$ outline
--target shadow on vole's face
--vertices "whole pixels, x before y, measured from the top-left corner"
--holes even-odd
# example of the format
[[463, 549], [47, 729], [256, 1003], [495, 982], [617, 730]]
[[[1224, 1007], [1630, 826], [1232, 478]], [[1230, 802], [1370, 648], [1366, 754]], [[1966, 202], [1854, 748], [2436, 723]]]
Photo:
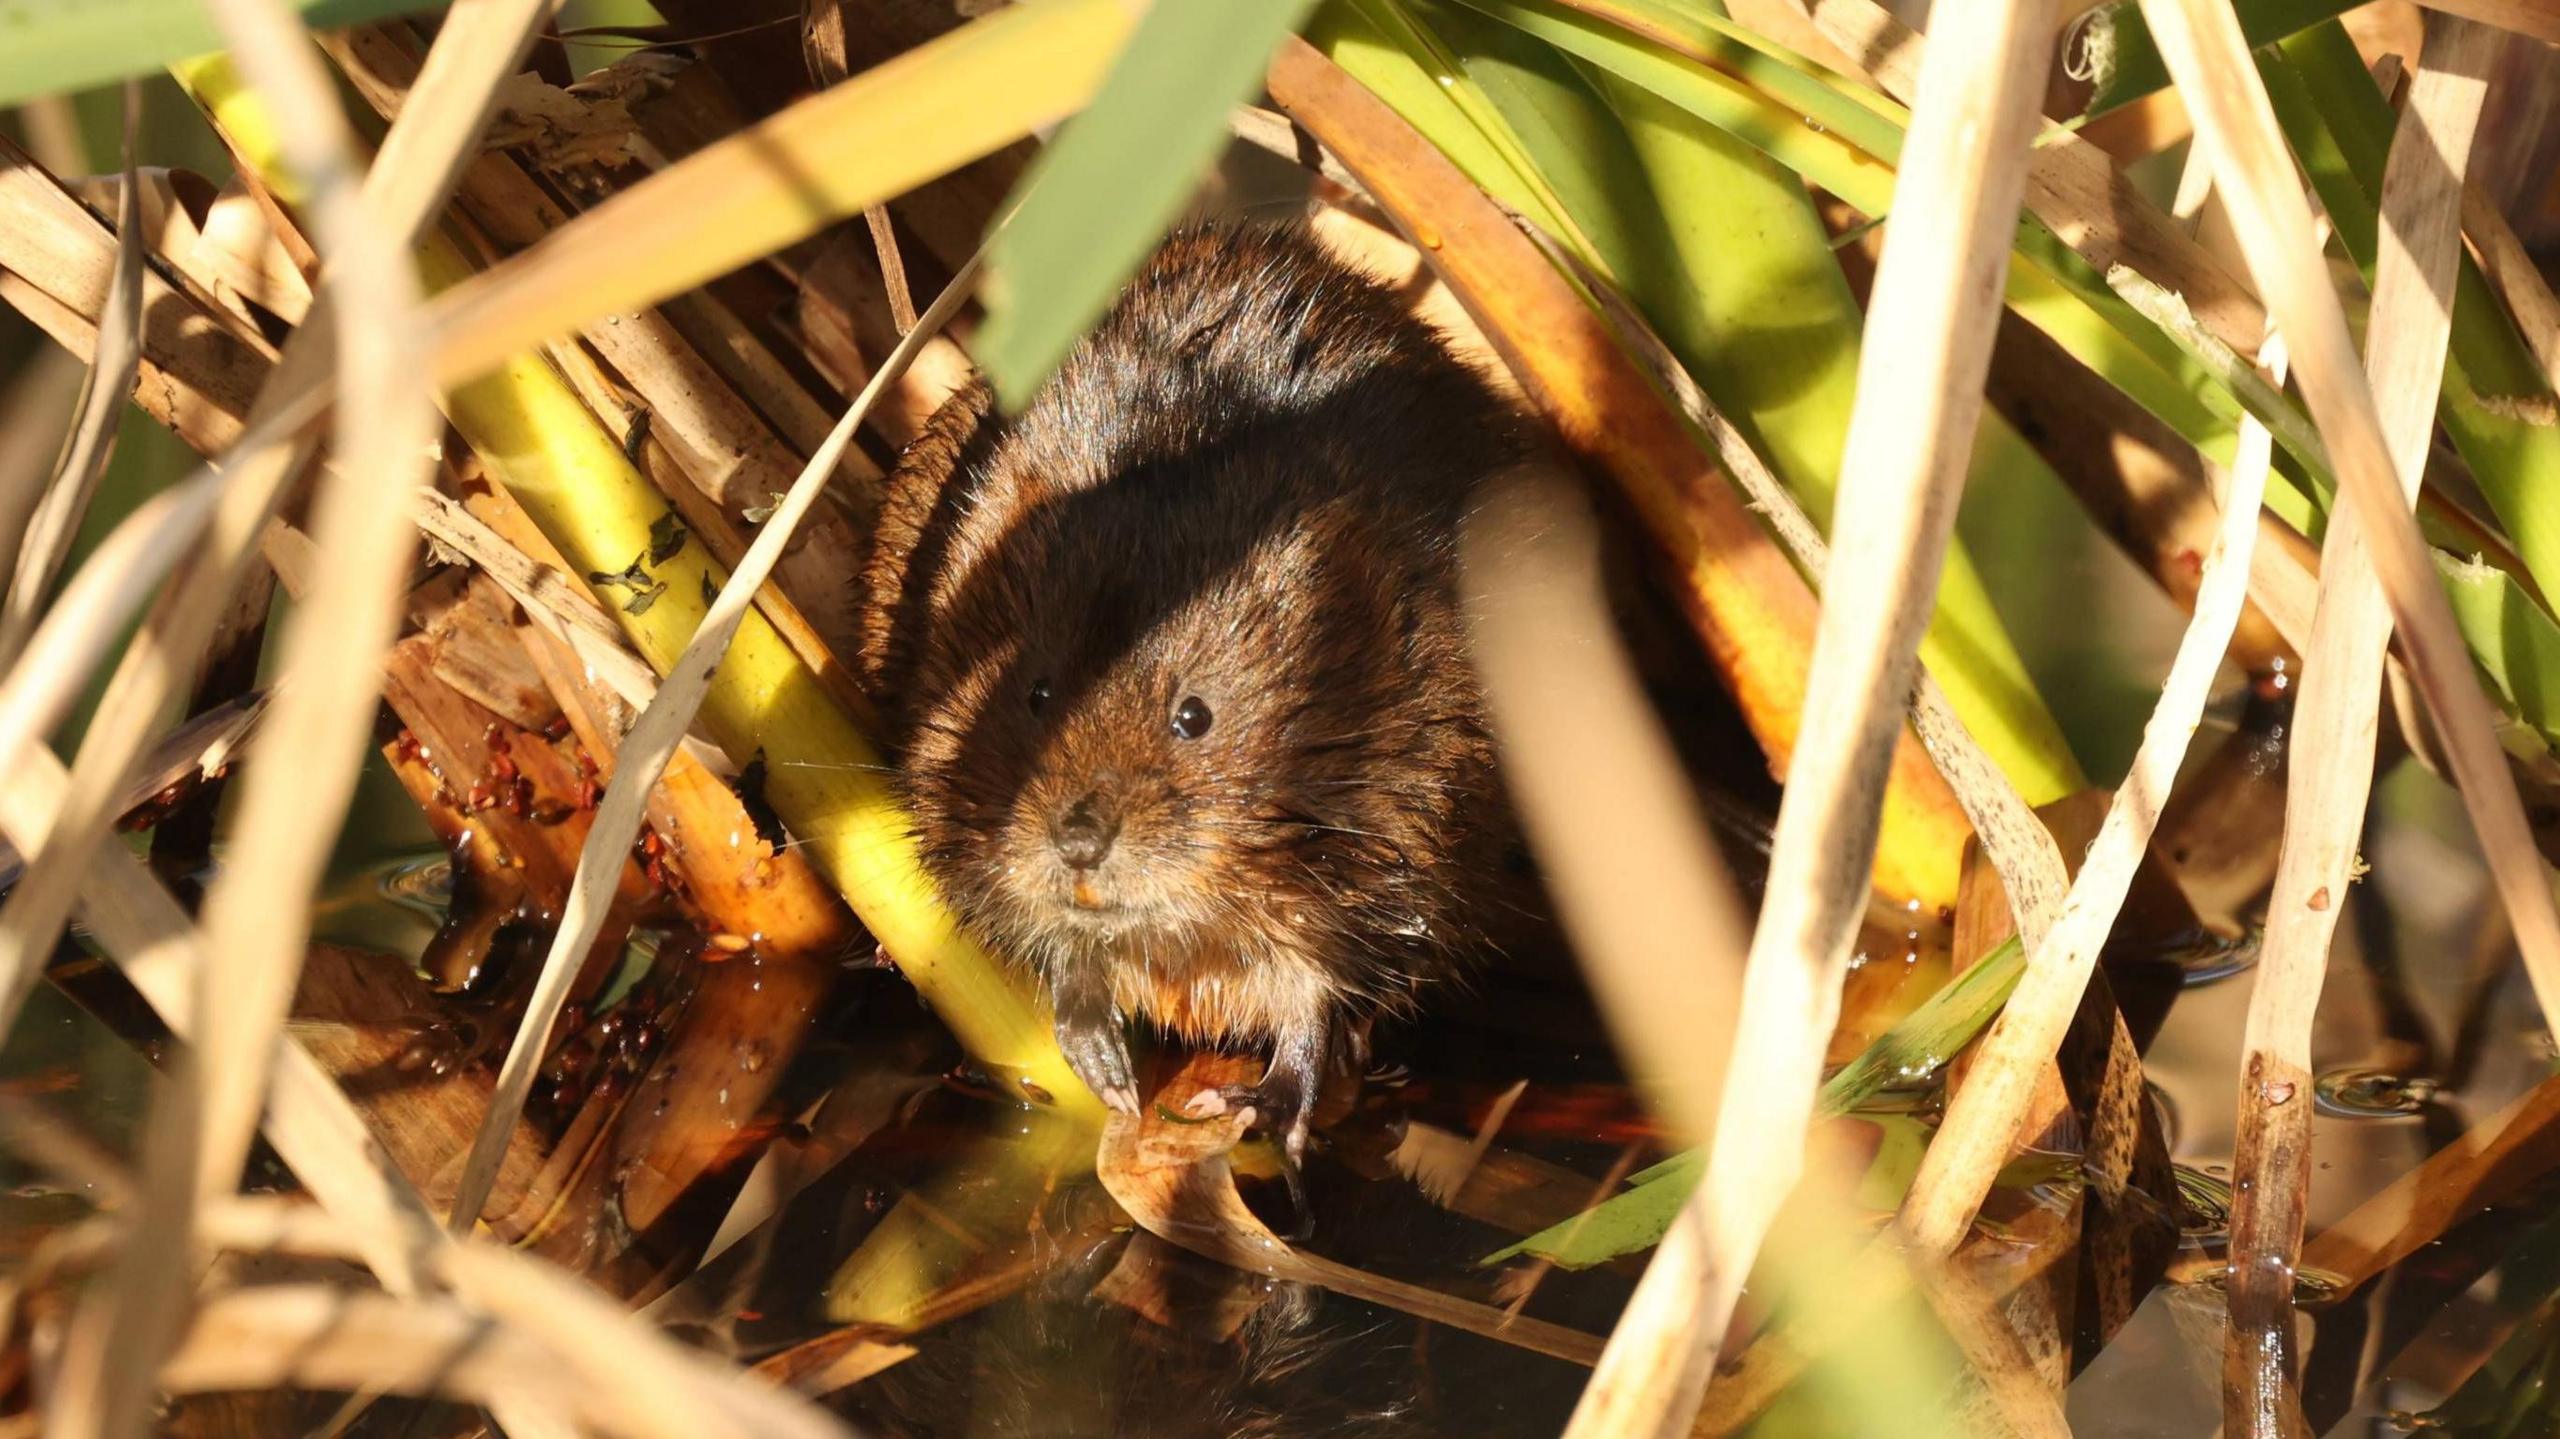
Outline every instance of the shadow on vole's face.
[[939, 691], [911, 746], [908, 767], [930, 859], [964, 913], [1044, 950], [1017, 957], [1044, 962], [1101, 950], [1171, 963], [1202, 943], [1242, 952], [1287, 946], [1293, 927], [1326, 924], [1343, 878], [1343, 848], [1361, 844], [1360, 795], [1381, 768], [1404, 762], [1417, 734], [1380, 710], [1407, 669], [1398, 631], [1403, 604], [1366, 544], [1323, 513], [1240, 514], [1194, 475], [1189, 486], [1130, 477], [1052, 507], [995, 538], [949, 605], [925, 679]]

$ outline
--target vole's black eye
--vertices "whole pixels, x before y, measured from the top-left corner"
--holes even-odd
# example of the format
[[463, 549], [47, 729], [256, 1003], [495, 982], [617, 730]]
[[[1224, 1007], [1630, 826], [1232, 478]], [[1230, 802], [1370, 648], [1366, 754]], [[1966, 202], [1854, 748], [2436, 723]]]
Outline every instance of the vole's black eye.
[[1035, 715], [1044, 711], [1051, 697], [1051, 688], [1048, 682], [1044, 680], [1033, 683], [1029, 689], [1027, 698], [1029, 708]]
[[1210, 730], [1213, 720], [1213, 714], [1207, 705], [1195, 695], [1184, 698], [1175, 709], [1172, 719], [1172, 727], [1178, 737], [1188, 740], [1198, 739]]

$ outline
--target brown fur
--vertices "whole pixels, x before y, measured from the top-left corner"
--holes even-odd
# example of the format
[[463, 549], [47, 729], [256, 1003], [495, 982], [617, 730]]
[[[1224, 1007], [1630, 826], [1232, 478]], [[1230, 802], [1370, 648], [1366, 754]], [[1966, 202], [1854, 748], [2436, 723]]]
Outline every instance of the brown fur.
[[[1490, 391], [1388, 293], [1332, 258], [1299, 226], [1178, 233], [1019, 418], [997, 423], [982, 384], [948, 401], [893, 473], [861, 599], [864, 679], [892, 718], [927, 865], [973, 933], [1046, 977], [1078, 1072], [1115, 1103], [1132, 1103], [1114, 1012], [1142, 1015], [1191, 1040], [1276, 1045], [1273, 1081], [1311, 1082], [1349, 1012], [1400, 1009], [1482, 939], [1483, 906], [1496, 902], [1507, 819], [1454, 595], [1454, 532], [1477, 482], [1521, 453], [1517, 423]], [[1075, 813], [1117, 821], [1105, 857], [1077, 871], [1055, 837]], [[1213, 714], [1206, 734], [1179, 737], [1171, 717], [1192, 696]], [[1269, 1096], [1294, 1124], [1312, 1094]]]

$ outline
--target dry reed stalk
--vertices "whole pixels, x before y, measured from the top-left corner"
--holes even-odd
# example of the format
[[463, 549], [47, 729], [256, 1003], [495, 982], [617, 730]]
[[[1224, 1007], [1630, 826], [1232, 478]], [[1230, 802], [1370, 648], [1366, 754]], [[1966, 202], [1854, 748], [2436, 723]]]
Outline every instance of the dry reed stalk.
[[418, 491], [415, 520], [422, 534], [462, 556], [507, 592], [534, 622], [562, 641], [594, 678], [626, 703], [640, 709], [649, 704], [658, 690], [658, 676], [626, 645], [622, 632], [588, 591], [558, 567], [535, 560], [460, 503], [429, 487]]
[[[1965, 7], [1943, 17], [1905, 146], [1896, 212], [1880, 264], [1842, 470], [1839, 513], [1860, 517], [1834, 545], [1804, 704], [1804, 720], [1773, 839], [1768, 886], [1746, 966], [1740, 1024], [1725, 1087], [1705, 1176], [1689, 1207], [1704, 1238], [1705, 1281], [1679, 1295], [1676, 1340], [1621, 1323], [1567, 1436], [1685, 1434], [1712, 1377], [1712, 1361], [1763, 1236], [1802, 1171], [1804, 1138], [1850, 948], [1863, 915], [1886, 760], [1910, 684], [1976, 421], [2052, 31], [2052, 6], [2042, 0]], [[1650, 1270], [1637, 1295], [1657, 1287]]]
[[[363, 390], [339, 395], [338, 461], [359, 479], [341, 500], [320, 501], [321, 527], [357, 544], [331, 544], [316, 595], [323, 620], [288, 633], [286, 664], [329, 679], [295, 688], [272, 722], [304, 763], [346, 748], [348, 763], [317, 770], [322, 798], [350, 787], [373, 710], [380, 649], [389, 642], [410, 536], [401, 503], [377, 499], [380, 486], [421, 465], [436, 422], [396, 322], [398, 297], [415, 292], [406, 246], [441, 199], [491, 106], [495, 87], [550, 7], [541, 0], [493, 0], [453, 16], [430, 103], [385, 142], [392, 159], [365, 177], [359, 198], [343, 117], [297, 23], [247, 6], [228, 23], [266, 26], [264, 35], [267, 99], [302, 106], [273, 137], [303, 173], [336, 181], [314, 187], [314, 211], [348, 252], [338, 288], [366, 295], [379, 315], [341, 305], [297, 331], [297, 341], [333, 330], [340, 364]], [[58, 852], [67, 871], [103, 836], [103, 798], [150, 732], [150, 720], [183, 681], [181, 666], [215, 636], [254, 540], [294, 465], [289, 459], [247, 461], [227, 491], [208, 554], [164, 604], [158, 663], [128, 662], [110, 693], [121, 720], [83, 747], [76, 819]], [[288, 995], [301, 932], [294, 923], [267, 923], [266, 910], [301, 915], [299, 899], [334, 835], [308, 820], [312, 771], [278, 768], [272, 781], [251, 776], [244, 801], [279, 838], [280, 864], [226, 873], [206, 906], [218, 964], [238, 964], [244, 987], [209, 986], [242, 1002], [238, 1015], [269, 1015], [239, 1036], [252, 1050], [265, 1048]], [[260, 1064], [226, 1048], [232, 1027], [219, 1023], [207, 1029], [214, 1128], [206, 1157], [206, 1187], [228, 1189], [255, 1119]], [[292, 377], [312, 373], [328, 357], [325, 339], [291, 345], [261, 406], [289, 410], [303, 398]], [[264, 944], [231, 954], [228, 931]], [[252, 876], [269, 876], [274, 887], [261, 893]], [[30, 881], [47, 879], [43, 854]], [[47, 913], [44, 943], [60, 919]]]
[[441, 1271], [457, 1295], [484, 1313], [536, 1332], [596, 1389], [612, 1388], [630, 1416], [670, 1439], [693, 1435], [732, 1435], [754, 1439], [844, 1439], [843, 1424], [816, 1407], [683, 1346], [568, 1273], [496, 1245], [465, 1242], [442, 1251]]
[[[1959, 1392], [1967, 1434], [2004, 1433], [2023, 1439], [2070, 1439], [2071, 1431], [2062, 1406], [2061, 1383], [2038, 1366], [1993, 1287], [1958, 1266], [1939, 1261], [1919, 1268], [1917, 1289], [1966, 1360], [1972, 1378], [1982, 1386], [1978, 1394]], [[2059, 1354], [2061, 1375], [2067, 1377], [2068, 1341], [2052, 1346]], [[2062, 1315], [2060, 1328], [2068, 1328], [2068, 1315]]]
[[376, 704], [379, 654], [391, 639], [410, 531], [397, 496], [387, 500], [365, 483], [422, 471], [435, 416], [412, 353], [417, 349], [416, 290], [405, 252], [363, 214], [350, 135], [297, 16], [277, 0], [222, 0], [213, 15], [232, 49], [268, 95], [285, 127], [284, 153], [312, 190], [314, 212], [329, 244], [332, 289], [363, 301], [340, 305], [334, 452], [358, 481], [329, 487], [318, 499], [319, 530], [331, 543], [318, 591], [319, 613], [301, 612], [286, 634], [286, 688], [269, 719], [278, 752], [295, 756], [295, 766], [257, 766], [247, 784], [238, 841], [260, 863], [227, 867], [207, 892], [205, 974], [195, 987], [196, 1032], [155, 1105], [144, 1148], [144, 1200], [105, 1286], [79, 1307], [57, 1376], [71, 1402], [65, 1432], [120, 1439], [147, 1426], [154, 1375], [176, 1336], [194, 1266], [186, 1259], [197, 1196], [230, 1193], [239, 1184], [309, 925], [308, 898], [335, 837], [335, 827], [310, 823], [312, 788], [320, 814], [342, 814], [351, 795]]
[[0, 530], [0, 587], [5, 590], [5, 604], [0, 604], [0, 666], [15, 665], [105, 472], [141, 357], [144, 236], [141, 191], [136, 175], [141, 96], [138, 84], [129, 81], [123, 89], [124, 162], [116, 223], [117, 241], [114, 273], [98, 320], [99, 337], [73, 429], [55, 473], [29, 513], [10, 512]]
[[1963, 1238], [2018, 1139], [2036, 1087], [2077, 1012], [2101, 949], [2141, 865], [2244, 605], [2273, 441], [2264, 427], [2249, 419], [2222, 500], [2224, 519], [2198, 589], [2193, 614], [2131, 766], [2078, 870], [2058, 921], [2041, 940], [2029, 939], [2025, 971], [2001, 1014], [1974, 1051], [1971, 1066], [1955, 1092], [1900, 1211], [1900, 1229], [1915, 1246], [1931, 1256], [1950, 1255]]
[[[263, 448], [234, 457], [209, 540], [188, 570], [163, 597], [150, 628], [153, 643], [132, 645], [117, 671], [75, 764], [73, 786], [0, 925], [0, 936], [34, 954], [48, 948], [68, 913], [86, 859], [106, 837], [126, 771], [158, 727], [159, 717], [186, 682], [187, 666], [213, 642], [235, 607], [230, 604], [269, 514], [308, 450], [299, 445], [281, 451]], [[372, 203], [391, 218], [394, 248], [403, 249], [442, 197], [453, 164], [487, 108], [490, 94], [548, 7], [542, 0], [490, 0], [449, 18], [447, 59], [438, 67], [438, 104], [422, 107], [414, 127], [433, 128], [436, 144], [408, 143], [400, 168], [377, 167], [365, 178]], [[316, 380], [332, 360], [335, 323], [324, 312], [297, 334], [250, 413], [252, 427], [289, 421], [321, 401]], [[187, 425], [184, 413], [170, 416], [190, 442], [202, 448], [228, 440], [219, 429]], [[266, 119], [235, 111], [234, 123], [264, 126]]]
[[[312, 774], [276, 766], [251, 777], [241, 842], [275, 864], [227, 870], [207, 900], [209, 982], [195, 984], [196, 1035], [151, 1126], [142, 1216], [96, 1304], [83, 1304], [60, 1372], [72, 1402], [69, 1433], [130, 1434], [144, 1422], [151, 1374], [181, 1312], [175, 1301], [193, 1267], [183, 1261], [195, 1193], [233, 1188], [252, 1132], [308, 921], [307, 894], [335, 831], [310, 824], [299, 797]], [[292, 12], [247, 1], [218, 9], [226, 35], [290, 121], [282, 146], [313, 186], [315, 209], [332, 241], [336, 283], [369, 296], [365, 304], [342, 309], [337, 453], [352, 472], [371, 481], [422, 465], [434, 420], [412, 351], [415, 299], [402, 230], [380, 230], [365, 215], [341, 114]], [[321, 527], [335, 541], [321, 595], [344, 606], [301, 617], [288, 641], [286, 672], [296, 679], [274, 720], [283, 748], [314, 764], [326, 812], [343, 809], [371, 723], [378, 657], [395, 619], [408, 532], [401, 505], [357, 484], [336, 485], [320, 501]], [[91, 820], [85, 834], [55, 831], [35, 867], [65, 874], [84, 863], [104, 828]], [[91, 771], [93, 792], [119, 781], [159, 705], [140, 706], [123, 754]], [[40, 917], [49, 941], [60, 915], [34, 916], [23, 894], [14, 905], [20, 936]], [[165, 691], [175, 688], [171, 653], [157, 660]], [[225, 610], [217, 605], [204, 626], [206, 639]], [[276, 398], [285, 409], [302, 401], [297, 390]]]
[[[692, 524], [707, 541], [742, 524], [746, 514], [785, 491], [803, 459], [759, 413], [798, 385], [734, 387], [659, 309], [641, 309], [593, 319], [544, 347], [555, 363], [628, 444], [633, 414], [646, 413], [646, 439], [673, 459], [685, 482], [668, 488], [682, 501], [688, 490], [716, 501], [727, 525]], [[821, 677], [841, 675], [832, 657], [850, 641], [850, 603], [840, 579], [860, 554], [860, 538], [849, 516], [867, 516], [877, 507], [878, 469], [858, 449], [848, 453], [834, 507], [819, 516], [782, 562], [780, 586], [816, 624], [798, 623], [765, 593], [758, 602]], [[461, 209], [505, 249], [521, 250], [568, 223], [572, 213], [509, 154], [484, 153], [464, 172], [456, 196]], [[406, 30], [385, 26], [338, 33], [322, 43], [370, 104], [386, 117], [397, 116], [418, 71]], [[612, 193], [614, 177], [598, 164], [561, 167], [558, 189], [566, 195]], [[860, 699], [847, 682], [829, 686], [840, 702]], [[731, 565], [745, 547], [742, 539], [718, 558]], [[614, 373], [606, 378], [595, 362], [599, 357]]]
[[2225, 1366], [2225, 1422], [2237, 1433], [2274, 1436], [2301, 1421], [2283, 1353], [2309, 1170], [2309, 1033], [2336, 914], [2346, 897], [2370, 786], [2383, 647], [2395, 619], [2549, 1014], [2560, 998], [2560, 918], [2491, 731], [2485, 703], [2408, 508], [2423, 469], [2450, 326], [2460, 177], [2483, 96], [2487, 37], [2473, 26], [2439, 29], [2394, 145], [2385, 180], [2368, 389], [2318, 250], [2310, 214], [2246, 45], [2228, 11], [2200, 0], [2143, 0], [2144, 15], [2196, 122], [2241, 243], [2295, 354], [2299, 377], [2347, 496], [2324, 546], [2322, 592], [2297, 711], [2285, 840], [2248, 1027], [2239, 1098], [2241, 1118], [2231, 1269], [2232, 1320]]
[[158, 1381], [174, 1394], [291, 1388], [441, 1395], [476, 1403], [511, 1394], [562, 1416], [557, 1432], [580, 1433], [567, 1417], [575, 1414], [603, 1432], [636, 1435], [655, 1432], [613, 1423], [609, 1396], [593, 1393], [547, 1349], [515, 1337], [492, 1341], [488, 1317], [451, 1300], [412, 1302], [332, 1284], [308, 1283], [242, 1288], [204, 1300], [187, 1337], [162, 1367]]
[[1597, 520], [1570, 475], [1535, 462], [1489, 485], [1461, 540], [1462, 583], [1471, 648], [1483, 681], [1509, 784], [1563, 922], [1607, 1017], [1649, 1098], [1687, 1142], [1702, 1143], [1710, 1132], [1724, 1075], [1714, 1059], [1730, 1046], [1745, 924], [1714, 841], [1680, 776], [1683, 770], [1614, 631], [1602, 585]]
[[[0, 295], [68, 350], [83, 356], [96, 355], [98, 322], [114, 271], [114, 237], [57, 180], [0, 137]], [[235, 440], [272, 363], [272, 352], [262, 339], [216, 320], [209, 323], [189, 298], [152, 268], [143, 272], [143, 348], [140, 385], [169, 415], [222, 446]]]
[[[56, 1374], [56, 1412], [66, 1434], [117, 1439], [147, 1426], [151, 1376], [176, 1337], [184, 1293], [196, 1267], [186, 1260], [197, 1192], [236, 1187], [282, 1019], [282, 999], [274, 999], [274, 1018], [260, 1013], [281, 969], [284, 991], [291, 989], [307, 912], [294, 888], [308, 884], [329, 841], [323, 836], [309, 872], [284, 864], [281, 884], [258, 901], [298, 909], [280, 928], [286, 950], [274, 950], [265, 932], [248, 932], [237, 892], [250, 883], [236, 867], [215, 884], [215, 902], [228, 887], [231, 920], [212, 925], [205, 981], [196, 985], [197, 1043], [177, 1057], [143, 1142], [143, 1204], [107, 1278], [79, 1302]], [[303, 30], [289, 12], [233, 2], [214, 15], [233, 44], [313, 127], [293, 153], [317, 184], [345, 279], [381, 286], [379, 327], [362, 336], [349, 324], [338, 398], [338, 438], [343, 457], [395, 473], [428, 443], [428, 406], [404, 354], [416, 301], [398, 252], [377, 243], [357, 213], [335, 102], [298, 46]], [[331, 733], [314, 722], [329, 706], [371, 714], [371, 680], [361, 667], [332, 681], [304, 665], [279, 723], [293, 740], [317, 744]], [[349, 557], [361, 566], [337, 583], [360, 608], [393, 581], [357, 527]], [[242, 845], [290, 845], [305, 824], [267, 783], [263, 812]], [[360, 729], [347, 745], [346, 789], [352, 789]], [[21, 936], [31, 908], [13, 903]], [[134, 222], [124, 243], [142, 243]]]
[[[477, 1243], [446, 1245], [435, 1262], [453, 1298], [409, 1299], [331, 1285], [248, 1286], [208, 1300], [186, 1343], [171, 1357], [159, 1379], [177, 1393], [222, 1388], [297, 1388], [438, 1395], [574, 1415], [580, 1424], [558, 1428], [667, 1439], [713, 1436], [845, 1439], [842, 1423], [790, 1393], [680, 1345], [567, 1273], [502, 1247]], [[327, 1221], [235, 1199], [210, 1216], [213, 1235], [242, 1244], [344, 1252], [353, 1238]]]
[[[1002, 9], [802, 101], [749, 130], [712, 144], [580, 217], [520, 260], [496, 268], [442, 297], [434, 308], [435, 378], [452, 383], [485, 373], [505, 358], [593, 315], [637, 307], [686, 290], [809, 233], [826, 220], [907, 190], [942, 173], [941, 156], [980, 156], [1079, 109], [1101, 81], [1108, 59], [1137, 17], [1121, 0], [1042, 0]], [[973, 89], [940, 84], [944, 64], [1016, 48], [1052, 56], [1037, 68], [1014, 67], [1010, 85]], [[824, 153], [850, 147], [883, 159], [852, 181], [832, 171], [775, 163], [775, 157]]]
[[342, 478], [319, 490], [313, 527], [322, 558], [308, 605], [287, 625], [281, 656], [286, 687], [267, 720], [274, 752], [293, 756], [293, 763], [252, 767], [234, 839], [257, 863], [228, 867], [207, 892], [204, 914], [210, 972], [198, 992], [202, 1138], [196, 1187], [206, 1195], [232, 1192], [256, 1126], [267, 1060], [277, 1044], [308, 927], [308, 899], [336, 832], [312, 817], [345, 812], [378, 703], [381, 656], [393, 639], [413, 536], [406, 514], [405, 491], [423, 480], [437, 418], [418, 371], [417, 286], [400, 229], [381, 225], [362, 197], [357, 146], [299, 19], [275, 0], [223, 0], [216, 13], [230, 48], [275, 115], [284, 161], [310, 191], [309, 210], [322, 237], [336, 306], [338, 375], [332, 447]]
[[967, 265], [856, 399], [802, 472], [722, 589], [651, 703], [622, 741], [617, 767], [585, 844], [567, 904], [501, 1071], [491, 1110], [472, 1146], [448, 1225], [463, 1234], [476, 1222], [576, 969], [603, 922], [605, 909], [598, 890], [610, 887], [640, 826], [649, 793], [699, 708], [749, 602], [768, 577], [797, 524], [815, 503], [871, 406], [922, 346], [966, 299], [977, 268]]
[[[496, 88], [552, 7], [552, 0], [482, 0], [450, 14], [432, 81], [421, 83], [434, 100], [385, 139], [387, 157], [364, 176], [364, 203], [388, 232], [390, 247], [403, 252], [442, 202], [493, 104]], [[250, 560], [248, 553], [301, 458], [255, 458], [238, 465], [205, 557], [172, 592], [154, 629], [162, 651], [185, 662], [218, 638]], [[97, 843], [99, 798], [149, 735], [151, 721], [182, 681], [168, 666], [154, 673], [129, 658], [102, 709], [118, 722], [93, 730], [94, 752], [85, 742], [72, 809], [80, 822], [68, 839], [67, 851], [80, 852]], [[257, 411], [297, 407], [328, 363], [336, 324], [326, 312], [305, 317]], [[273, 144], [268, 117], [235, 108], [232, 124], [262, 129], [258, 144]], [[296, 232], [279, 221], [273, 233], [289, 240]]]

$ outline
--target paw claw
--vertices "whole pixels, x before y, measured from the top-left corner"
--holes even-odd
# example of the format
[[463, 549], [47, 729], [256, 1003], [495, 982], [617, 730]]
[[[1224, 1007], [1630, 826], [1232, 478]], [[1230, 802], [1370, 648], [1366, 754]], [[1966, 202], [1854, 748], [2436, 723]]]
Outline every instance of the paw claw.
[[1141, 1108], [1132, 1061], [1115, 1015], [1105, 1015], [1082, 1019], [1062, 1017], [1057, 1030], [1060, 1047], [1071, 1069], [1109, 1108], [1128, 1115], [1137, 1115]]

